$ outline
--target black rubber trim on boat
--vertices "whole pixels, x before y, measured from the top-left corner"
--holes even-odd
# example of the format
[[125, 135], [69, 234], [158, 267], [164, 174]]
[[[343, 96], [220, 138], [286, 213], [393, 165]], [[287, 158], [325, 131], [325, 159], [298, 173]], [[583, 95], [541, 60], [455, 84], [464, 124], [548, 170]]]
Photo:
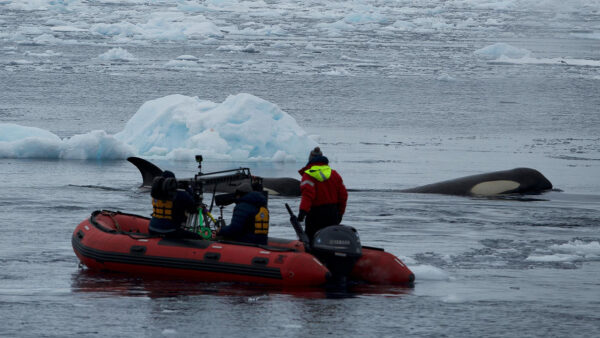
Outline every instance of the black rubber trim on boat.
[[363, 249], [368, 249], [380, 251], [386, 251], [382, 248], [367, 246], [362, 246]]
[[265, 250], [275, 252], [298, 252], [300, 251], [293, 248], [281, 247], [280, 247], [265, 245], [259, 245], [258, 247]]
[[[216, 242], [224, 244], [233, 245], [256, 247], [266, 250], [276, 252], [298, 252], [298, 250], [293, 248], [283, 247], [271, 246], [264, 244], [259, 244], [246, 242], [242, 242], [226, 240], [217, 240]], [[271, 238], [268, 239], [271, 240]]]
[[226, 273], [274, 279], [283, 279], [279, 268], [269, 267], [257, 265], [249, 265], [229, 263], [179, 258], [156, 256], [139, 255], [109, 252], [96, 249], [83, 245], [77, 236], [72, 236], [72, 244], [75, 251], [85, 257], [96, 260], [101, 263], [109, 262], [114, 263], [137, 265], [187, 270], [202, 271], [220, 273]]
[[209, 247], [213, 242], [205, 240], [199, 239], [174, 238], [173, 238], [161, 238], [157, 243], [158, 245], [163, 246], [181, 247], [192, 248], [196, 248], [205, 249]]
[[295, 240], [281, 238], [271, 237], [269, 237], [269, 241], [277, 243], [286, 244], [287, 244], [294, 241]]
[[254, 265], [262, 265], [266, 266], [268, 264], [269, 260], [268, 258], [262, 257], [254, 257], [251, 262], [253, 266]]
[[133, 245], [135, 246], [131, 246], [130, 251], [131, 254], [139, 255], [143, 255], [146, 253], [147, 247], [145, 246], [141, 246]]
[[[114, 229], [107, 228], [102, 225], [96, 221], [96, 217], [101, 214], [107, 213], [111, 213], [115, 215], [120, 215], [131, 216], [149, 220], [150, 218], [134, 214], [125, 213], [118, 211], [115, 212], [107, 210], [95, 210], [91, 215], [89, 221], [93, 226], [102, 231], [106, 233], [115, 234], [121, 234], [126, 235], [134, 239], [143, 239], [159, 237], [160, 236], [145, 233], [135, 232], [130, 232], [122, 231]], [[113, 217], [113, 221], [117, 222], [116, 221]]]
[[99, 223], [96, 221], [96, 217], [101, 214], [105, 210], [97, 210], [93, 212], [92, 213], [89, 220], [91, 224], [95, 226], [98, 229], [104, 232], [109, 233], [116, 233], [118, 232], [114, 229], [110, 229], [103, 226]]
[[212, 252], [206, 252], [204, 256], [204, 260], [218, 261], [219, 260], [221, 255], [220, 253]]

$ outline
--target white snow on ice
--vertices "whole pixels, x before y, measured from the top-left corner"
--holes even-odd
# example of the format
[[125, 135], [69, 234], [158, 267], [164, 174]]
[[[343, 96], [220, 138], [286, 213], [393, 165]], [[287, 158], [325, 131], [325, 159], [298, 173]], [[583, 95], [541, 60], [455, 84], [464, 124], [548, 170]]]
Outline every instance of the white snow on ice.
[[600, 242], [595, 241], [587, 242], [579, 240], [574, 240], [567, 243], [558, 245], [559, 244], [552, 245], [548, 248], [550, 252], [546, 253], [538, 253], [527, 257], [526, 261], [543, 262], [569, 262], [589, 260], [596, 260], [600, 259]]
[[113, 48], [106, 52], [98, 56], [99, 59], [107, 61], [132, 61], [136, 60], [135, 56], [124, 49], [119, 47], [120, 48]]
[[566, 58], [539, 58], [533, 57], [531, 51], [521, 48], [515, 47], [505, 43], [496, 43], [474, 51], [474, 54], [479, 57], [495, 63], [522, 64], [536, 64], [541, 65], [545, 64], [550, 65], [554, 64], [559, 65], [583, 66], [600, 67], [600, 60], [590, 60]]
[[122, 131], [112, 136], [99, 130], [63, 139], [48, 130], [5, 123], [0, 125], [0, 158], [50, 158], [73, 159], [122, 159], [133, 155], [156, 159], [188, 160], [193, 159], [195, 154], [201, 154], [207, 158], [223, 160], [248, 161], [275, 161], [279, 162], [303, 160], [307, 151], [317, 145], [289, 114], [285, 113], [274, 104], [250, 94], [231, 95], [221, 104], [182, 95], [172, 95], [145, 102], [127, 123]]

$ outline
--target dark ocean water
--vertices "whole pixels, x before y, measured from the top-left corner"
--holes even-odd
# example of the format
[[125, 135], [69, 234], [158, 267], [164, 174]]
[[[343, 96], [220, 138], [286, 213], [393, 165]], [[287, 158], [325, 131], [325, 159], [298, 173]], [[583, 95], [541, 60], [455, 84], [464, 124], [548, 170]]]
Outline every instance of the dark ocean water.
[[[401, 258], [417, 275], [414, 287], [361, 287], [341, 293], [319, 289], [285, 290], [229, 284], [204, 284], [112, 274], [95, 274], [80, 267], [71, 247], [72, 230], [94, 210], [107, 209], [147, 215], [151, 212], [149, 196], [137, 188], [142, 181], [137, 169], [124, 160], [110, 161], [0, 158], [0, 337], [130, 336], [273, 336], [566, 337], [595, 337], [600, 329], [600, 104], [600, 69], [592, 61], [598, 62], [600, 15], [594, 1], [578, 1], [575, 7], [552, 0], [539, 5], [526, 1], [472, 1], [381, 2], [313, 3], [278, 1], [257, 4], [244, 11], [245, 2], [233, 1], [218, 9], [215, 1], [205, 3], [210, 9], [191, 13], [166, 2], [30, 2], [0, 1], [0, 122], [39, 127], [65, 138], [95, 130], [117, 133], [144, 102], [171, 94], [183, 94], [221, 103], [228, 95], [247, 92], [276, 104], [317, 140], [351, 191], [344, 222], [357, 228], [365, 245], [381, 247]], [[523, 166], [538, 169], [561, 191], [515, 199], [492, 199], [400, 193], [400, 189], [468, 175]], [[261, 33], [236, 32], [210, 42], [197, 38], [157, 40], [150, 38], [149, 15], [168, 12], [201, 14], [224, 30], [251, 26]], [[506, 63], [477, 59], [473, 51], [500, 42], [531, 50], [536, 63]], [[233, 163], [205, 161], [205, 171], [245, 165], [262, 176], [296, 176], [301, 163]], [[294, 238], [283, 204], [298, 206], [298, 199], [275, 197], [270, 200], [272, 236]], [[131, 22], [147, 29], [145, 34], [119, 39], [91, 33], [94, 23]], [[389, 31], [392, 19], [352, 24], [352, 29], [328, 30], [316, 25], [367, 17], [367, 13], [396, 17], [417, 26]], [[136, 56], [137, 61], [98, 61], [97, 56], [114, 47], [123, 47]], [[194, 162], [156, 161], [159, 166], [187, 178], [195, 172]], [[166, 62], [188, 53], [201, 59], [192, 67], [165, 67]], [[261, 53], [219, 52], [218, 46], [245, 46], [253, 42]], [[278, 25], [287, 30], [288, 35], [270, 35], [257, 28]], [[588, 62], [582, 66], [548, 62], [555, 57]], [[64, 41], [43, 40], [33, 40], [47, 32]]]

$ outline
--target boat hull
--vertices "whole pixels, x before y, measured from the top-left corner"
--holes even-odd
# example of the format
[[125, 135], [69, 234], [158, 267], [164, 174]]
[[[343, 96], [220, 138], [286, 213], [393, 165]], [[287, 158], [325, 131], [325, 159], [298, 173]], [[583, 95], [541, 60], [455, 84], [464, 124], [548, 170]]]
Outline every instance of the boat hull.
[[[229, 282], [284, 286], [318, 286], [326, 284], [331, 275], [329, 271], [317, 258], [306, 252], [301, 241], [270, 238], [268, 245], [256, 245], [223, 241], [213, 241], [190, 239], [170, 239], [148, 235], [149, 218], [117, 212], [97, 211], [89, 218], [80, 223], [73, 232], [72, 245], [75, 253], [82, 263], [90, 269], [100, 271], [114, 271], [137, 275], [145, 275], [208, 282]], [[412, 282], [415, 278], [411, 271], [396, 257], [379, 249], [363, 247], [363, 256], [357, 263], [351, 275], [353, 280], [366, 282], [372, 284], [399, 284]], [[376, 267], [372, 264], [383, 264], [388, 266]]]

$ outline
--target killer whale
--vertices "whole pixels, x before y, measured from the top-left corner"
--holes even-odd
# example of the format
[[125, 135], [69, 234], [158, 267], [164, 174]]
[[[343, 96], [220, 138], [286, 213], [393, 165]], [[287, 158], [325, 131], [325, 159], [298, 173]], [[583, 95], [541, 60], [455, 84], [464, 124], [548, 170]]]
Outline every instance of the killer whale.
[[552, 189], [553, 187], [551, 182], [537, 170], [529, 168], [515, 168], [508, 170], [498, 171], [487, 173], [468, 176], [402, 190], [400, 192], [415, 193], [427, 193], [466, 196], [492, 196], [512, 194], [539, 194]]
[[[293, 196], [300, 196], [300, 181], [296, 179], [287, 177], [273, 178], [262, 177], [263, 189], [269, 192], [270, 195]], [[142, 176], [143, 181], [140, 187], [150, 188], [155, 177], [160, 176], [163, 172], [163, 170], [147, 160], [137, 157], [130, 157], [126, 159], [138, 168]], [[216, 186], [216, 191], [222, 193], [232, 193], [241, 188], [252, 185], [249, 178], [225, 183], [221, 183]], [[215, 189], [215, 185], [205, 185], [204, 188], [206, 192], [211, 192]], [[191, 181], [193, 178], [184, 178], [179, 181]]]
[[[440, 194], [464, 196], [494, 196], [514, 194], [539, 194], [552, 189], [552, 184], [545, 176], [535, 169], [527, 168], [516, 168], [514, 169], [478, 174], [402, 190], [398, 192], [409, 193], [417, 193]], [[299, 180], [287, 177], [277, 178], [269, 178], [263, 177], [263, 186], [271, 195], [292, 196], [300, 196]], [[163, 171], [155, 165], [148, 161], [137, 157], [129, 157], [127, 160], [136, 166], [142, 175], [143, 180], [142, 187], [151, 187], [154, 177], [161, 175]], [[240, 180], [218, 185], [216, 191], [226, 193], [231, 193], [245, 185], [250, 185], [250, 180]], [[213, 191], [215, 186], [205, 186], [205, 191]], [[191, 177], [184, 180], [191, 180]]]

